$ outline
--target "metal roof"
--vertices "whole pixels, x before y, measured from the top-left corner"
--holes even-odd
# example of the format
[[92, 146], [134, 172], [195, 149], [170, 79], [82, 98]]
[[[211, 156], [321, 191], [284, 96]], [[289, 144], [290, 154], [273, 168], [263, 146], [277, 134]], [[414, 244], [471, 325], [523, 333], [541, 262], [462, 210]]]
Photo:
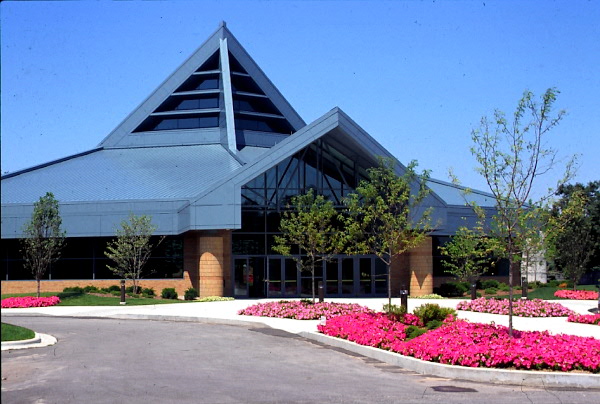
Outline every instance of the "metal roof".
[[427, 183], [427, 186], [447, 204], [452, 205], [464, 206], [473, 203], [481, 207], [496, 207], [494, 196], [488, 193], [464, 187], [450, 183], [434, 179], [430, 179]]
[[101, 149], [86, 155], [70, 159], [63, 159], [55, 163], [27, 170], [2, 179], [1, 204], [34, 203], [46, 192], [52, 192], [58, 201], [65, 202], [93, 202], [102, 201], [188, 198], [198, 194], [239, 168], [241, 164], [223, 147], [218, 145], [207, 145], [114, 149]]

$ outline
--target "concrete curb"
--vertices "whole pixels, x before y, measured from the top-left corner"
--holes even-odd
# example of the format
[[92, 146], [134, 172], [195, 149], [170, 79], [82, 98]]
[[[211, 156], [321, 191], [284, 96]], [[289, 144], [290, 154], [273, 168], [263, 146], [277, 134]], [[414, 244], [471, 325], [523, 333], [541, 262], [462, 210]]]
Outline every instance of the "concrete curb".
[[9, 350], [13, 350], [31, 348], [43, 347], [53, 345], [57, 343], [57, 339], [51, 335], [39, 333], [36, 332], [34, 338], [26, 340], [12, 341], [3, 341], [1, 344], [1, 351]]
[[539, 387], [600, 388], [600, 375], [592, 374], [557, 372], [527, 371], [481, 368], [473, 368], [429, 362], [372, 347], [360, 345], [350, 341], [329, 336], [315, 332], [301, 332], [300, 336], [318, 342], [340, 348], [399, 367], [419, 373], [447, 378], [473, 381], [478, 382]]

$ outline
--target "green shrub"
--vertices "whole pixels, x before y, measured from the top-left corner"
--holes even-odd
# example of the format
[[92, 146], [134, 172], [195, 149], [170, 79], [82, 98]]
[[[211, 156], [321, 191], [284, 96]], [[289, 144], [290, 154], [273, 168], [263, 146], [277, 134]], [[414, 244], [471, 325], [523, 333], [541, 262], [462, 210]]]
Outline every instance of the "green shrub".
[[502, 291], [509, 291], [509, 289], [510, 289], [508, 284], [502, 282], [500, 283], [499, 284], [498, 289]]
[[496, 289], [499, 288], [499, 282], [496, 280], [484, 280], [482, 283], [482, 287], [483, 289], [496, 288]]
[[406, 340], [409, 340], [417, 337], [427, 332], [429, 330], [425, 328], [421, 328], [413, 325], [409, 325], [411, 326], [406, 327], [405, 331], [406, 335]]
[[100, 288], [99, 290], [96, 286], [90, 285], [88, 285], [83, 288], [83, 289], [85, 293], [96, 293], [100, 292]]
[[121, 292], [120, 291], [120, 286], [116, 285], [112, 285], [106, 289], [109, 293], [115, 291]]
[[428, 330], [432, 330], [440, 327], [443, 323], [442, 321], [435, 319], [437, 320], [432, 320], [427, 323], [426, 322], [426, 327]]
[[121, 294], [120, 290], [112, 290], [108, 292], [110, 293], [110, 294], [114, 296], [120, 296]]
[[155, 290], [152, 288], [145, 288], [140, 292], [146, 297], [154, 297], [155, 295]]
[[468, 283], [458, 282], [448, 282], [440, 285], [440, 287], [434, 290], [435, 293], [445, 297], [461, 297], [470, 290]]
[[177, 299], [178, 297], [178, 295], [175, 289], [173, 288], [164, 288], [161, 293], [161, 297], [164, 299]]
[[125, 289], [126, 293], [136, 294], [140, 294], [142, 291], [142, 289], [140, 285], [136, 286], [136, 290], [135, 291], [133, 286], [130, 286]]
[[184, 292], [184, 300], [193, 300], [200, 296], [198, 292], [195, 288], [191, 287]]
[[452, 315], [456, 316], [457, 314], [456, 310], [452, 308], [447, 308], [441, 307], [437, 304], [428, 303], [418, 307], [413, 310], [413, 314], [417, 316], [422, 319], [423, 324], [426, 324], [433, 320], [444, 321], [448, 315], [452, 314]]
[[552, 280], [547, 283], [547, 286], [552, 287], [558, 287], [558, 285], [562, 282], [557, 280], [556, 280]]
[[484, 292], [485, 292], [486, 295], [493, 295], [497, 293], [498, 289], [494, 287], [488, 287], [490, 288], [486, 288]]
[[396, 320], [401, 321], [403, 317], [406, 313], [406, 309], [404, 306], [400, 306], [392, 304], [385, 304], [383, 307], [383, 311], [388, 314], [388, 316]]
[[82, 294], [85, 293], [83, 288], [76, 286], [74, 287], [67, 287], [63, 289], [63, 292], [69, 292]]

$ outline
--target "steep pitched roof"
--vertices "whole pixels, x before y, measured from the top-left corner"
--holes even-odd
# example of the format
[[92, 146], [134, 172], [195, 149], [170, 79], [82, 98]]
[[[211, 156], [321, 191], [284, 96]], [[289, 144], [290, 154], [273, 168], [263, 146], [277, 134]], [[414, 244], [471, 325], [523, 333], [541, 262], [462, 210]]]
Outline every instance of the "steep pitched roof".
[[271, 146], [286, 136], [305, 126], [304, 122], [231, 33], [223, 22], [218, 29], [170, 76], [115, 129], [98, 145], [105, 148], [219, 143], [235, 153], [245, 146]]

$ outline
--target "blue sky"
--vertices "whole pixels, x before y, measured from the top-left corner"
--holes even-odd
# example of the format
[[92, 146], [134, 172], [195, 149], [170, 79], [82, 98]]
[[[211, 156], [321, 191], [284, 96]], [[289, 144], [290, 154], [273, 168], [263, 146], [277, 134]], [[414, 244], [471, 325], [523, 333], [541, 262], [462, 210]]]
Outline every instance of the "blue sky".
[[[491, 115], [495, 107], [511, 114], [525, 89], [540, 95], [549, 87], [557, 87], [561, 92], [555, 106], [568, 112], [563, 122], [549, 135], [547, 144], [557, 149], [564, 162], [569, 155], [579, 154], [580, 167], [575, 180], [582, 182], [600, 179], [600, 1], [551, 1], [219, 1], [123, 2], [5, 2], [0, 3], [1, 49], [1, 171], [11, 172], [93, 148], [214, 32], [222, 20], [307, 123], [338, 106], [405, 164], [416, 158], [420, 168], [431, 169], [434, 178], [448, 180], [447, 169], [452, 168], [463, 184], [486, 191], [484, 180], [474, 171], [476, 163], [470, 153], [471, 133], [483, 115]], [[542, 179], [536, 192], [540, 194], [562, 174], [560, 168]]]

